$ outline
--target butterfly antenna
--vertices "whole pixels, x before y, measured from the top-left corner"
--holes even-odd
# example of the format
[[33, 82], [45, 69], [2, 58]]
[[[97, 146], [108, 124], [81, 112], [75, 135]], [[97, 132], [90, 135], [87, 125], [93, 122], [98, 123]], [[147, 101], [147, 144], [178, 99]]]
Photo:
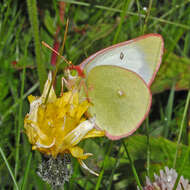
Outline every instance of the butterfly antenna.
[[41, 42], [42, 44], [43, 45], [55, 53], [63, 59], [66, 63], [70, 65], [70, 61], [67, 60], [64, 56], [60, 55], [60, 53], [55, 50], [49, 45], [45, 42], [43, 41]]
[[63, 41], [61, 49], [62, 47], [62, 50], [63, 52], [65, 44], [65, 43], [68, 31], [69, 21], [69, 19], [67, 19], [66, 26], [64, 34], [64, 37]]
[[[69, 21], [69, 19], [67, 19], [66, 24], [66, 26], [64, 34], [64, 38], [62, 43], [61, 48], [59, 52], [59, 54], [61, 54], [62, 55], [64, 48], [67, 35], [68, 31]], [[59, 66], [60, 58], [59, 56], [56, 64], [58, 64]], [[70, 65], [73, 63], [70, 61], [65, 62], [69, 65]]]
[[56, 64], [60, 62], [60, 58], [61, 58], [69, 65], [73, 64], [71, 63], [73, 62], [69, 61], [63, 56], [62, 55], [63, 52], [66, 39], [68, 30], [69, 21], [67, 18], [66, 28], [65, 29], [63, 42], [61, 48], [59, 52], [58, 52], [45, 42], [44, 41], [40, 42], [43, 43], [41, 44], [48, 48], [52, 51], [57, 55], [59, 56]]
[[42, 42], [43, 45], [51, 50], [58, 55], [58, 58], [56, 62], [56, 66], [54, 71], [53, 72], [52, 81], [50, 86], [48, 90], [47, 96], [46, 97], [45, 102], [46, 104], [49, 94], [50, 90], [52, 86], [55, 82], [57, 71], [58, 73], [58, 69], [60, 62], [60, 58], [63, 58], [65, 62], [69, 65], [73, 64], [71, 63], [73, 62], [69, 61], [63, 56], [62, 55], [64, 48], [65, 43], [68, 30], [69, 21], [67, 18], [66, 26], [64, 34], [64, 38], [60, 51], [58, 52], [55, 50], [53, 48], [43, 41]]

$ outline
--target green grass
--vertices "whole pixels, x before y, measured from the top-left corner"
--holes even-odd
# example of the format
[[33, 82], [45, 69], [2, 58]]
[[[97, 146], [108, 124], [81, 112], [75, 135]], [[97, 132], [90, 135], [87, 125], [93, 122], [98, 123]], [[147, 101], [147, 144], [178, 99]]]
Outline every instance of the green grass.
[[[34, 0], [27, 0], [27, 2], [4, 0], [0, 3], [0, 128], [0, 189], [25, 189], [29, 190], [36, 189], [51, 189], [50, 185], [46, 184], [35, 172], [41, 160], [41, 154], [32, 150], [24, 131], [23, 123], [25, 115], [29, 112], [29, 104], [27, 98], [28, 94], [39, 95], [46, 78], [46, 71], [54, 69], [51, 65], [51, 51], [41, 46], [40, 42], [44, 41], [53, 46], [57, 27], [60, 26], [60, 31], [57, 40], [63, 40], [66, 23], [66, 19], [69, 19], [69, 27], [63, 55], [75, 65], [79, 64], [87, 57], [101, 49], [116, 43], [128, 40], [149, 33], [159, 33], [164, 37], [165, 49], [162, 65], [152, 86], [153, 102], [149, 116], [139, 129], [129, 137], [120, 141], [111, 141], [105, 138], [99, 138], [91, 140], [86, 140], [79, 146], [84, 147], [86, 152], [91, 152], [95, 155], [86, 161], [89, 167], [97, 169], [101, 173], [99, 177], [93, 176], [82, 169], [76, 160], [72, 158], [73, 174], [69, 182], [64, 185], [64, 189], [74, 190], [85, 189], [114, 189], [118, 190], [127, 189], [136, 189], [137, 183], [145, 185], [145, 175], [153, 179], [153, 174], [158, 172], [166, 166], [175, 168], [181, 175], [190, 180], [190, 172], [189, 150], [190, 138], [189, 123], [190, 117], [189, 110], [190, 62], [190, 1], [173, 0], [169, 1], [136, 0], [78, 1], [67, 1], [64, 14], [64, 24], [60, 18], [59, 1], [38, 1], [36, 5]], [[63, 74], [63, 67], [59, 66], [57, 78], [57, 87], [60, 83], [60, 79]], [[14, 66], [13, 61], [18, 63]]]

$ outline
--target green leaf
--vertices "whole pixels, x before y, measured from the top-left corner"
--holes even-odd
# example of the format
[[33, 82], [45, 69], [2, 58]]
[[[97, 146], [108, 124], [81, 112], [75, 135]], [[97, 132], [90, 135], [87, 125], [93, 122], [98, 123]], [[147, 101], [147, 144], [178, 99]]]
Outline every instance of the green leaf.
[[[159, 172], [160, 169], [165, 167], [166, 166], [167, 166], [172, 169], [173, 162], [175, 155], [177, 143], [171, 141], [162, 137], [154, 138], [156, 137], [150, 137], [150, 141], [149, 139], [151, 152], [150, 155], [150, 171], [153, 176], [153, 172]], [[130, 153], [134, 160], [145, 159], [146, 159], [147, 141], [147, 137], [144, 135], [136, 135], [130, 137], [126, 140], [128, 143], [128, 148]], [[186, 152], [188, 148], [186, 145], [181, 144], [179, 148], [179, 152], [176, 166], [176, 170], [179, 171], [183, 162], [184, 157]], [[182, 175], [186, 178], [190, 179], [190, 172], [189, 174], [190, 168], [190, 160], [187, 160], [187, 164], [186, 162], [183, 170]]]
[[176, 82], [175, 90], [180, 90], [189, 89], [190, 83], [190, 77], [189, 73], [190, 65], [190, 59], [185, 57], [180, 57], [174, 54], [175, 53], [170, 53], [167, 57], [163, 62], [159, 71], [158, 72], [154, 82], [151, 87], [151, 91], [154, 93], [159, 93], [163, 91], [171, 88], [175, 79]]

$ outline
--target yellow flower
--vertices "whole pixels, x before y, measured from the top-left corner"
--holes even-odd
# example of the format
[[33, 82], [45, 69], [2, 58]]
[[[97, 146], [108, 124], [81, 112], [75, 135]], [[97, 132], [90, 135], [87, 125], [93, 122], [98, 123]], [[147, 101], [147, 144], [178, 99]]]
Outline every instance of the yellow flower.
[[[49, 92], [49, 90], [52, 80], [52, 76], [50, 72], [42, 94], [40, 97], [35, 97], [31, 95], [28, 97], [30, 104], [30, 112], [26, 116], [24, 122], [24, 127], [30, 143], [32, 144], [32, 149], [37, 150], [45, 154], [55, 157], [59, 154], [63, 154], [68, 153], [77, 158], [82, 167], [86, 169], [93, 174], [99, 175], [87, 167], [83, 161], [93, 154], [90, 153], [84, 153], [83, 149], [76, 145], [81, 141], [86, 138], [97, 137], [104, 136], [104, 131], [101, 131], [94, 128], [95, 124], [93, 118], [87, 119], [84, 114], [87, 110], [90, 104], [87, 100], [80, 102], [79, 99], [79, 95], [77, 90], [73, 89], [63, 93], [61, 97], [57, 97], [52, 86]], [[45, 100], [48, 95], [47, 101]]]

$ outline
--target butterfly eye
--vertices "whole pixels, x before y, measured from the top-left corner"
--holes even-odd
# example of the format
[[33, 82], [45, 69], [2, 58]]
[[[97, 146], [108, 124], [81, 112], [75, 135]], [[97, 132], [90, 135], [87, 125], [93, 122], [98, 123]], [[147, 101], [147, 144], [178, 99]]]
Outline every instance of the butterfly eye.
[[77, 70], [73, 69], [70, 70], [70, 75], [73, 77], [77, 77], [78, 75], [78, 74]]
[[73, 69], [71, 69], [69, 68], [68, 70], [68, 67], [65, 71], [65, 75], [67, 79], [71, 80], [77, 78], [78, 77], [78, 73], [77, 70]]

